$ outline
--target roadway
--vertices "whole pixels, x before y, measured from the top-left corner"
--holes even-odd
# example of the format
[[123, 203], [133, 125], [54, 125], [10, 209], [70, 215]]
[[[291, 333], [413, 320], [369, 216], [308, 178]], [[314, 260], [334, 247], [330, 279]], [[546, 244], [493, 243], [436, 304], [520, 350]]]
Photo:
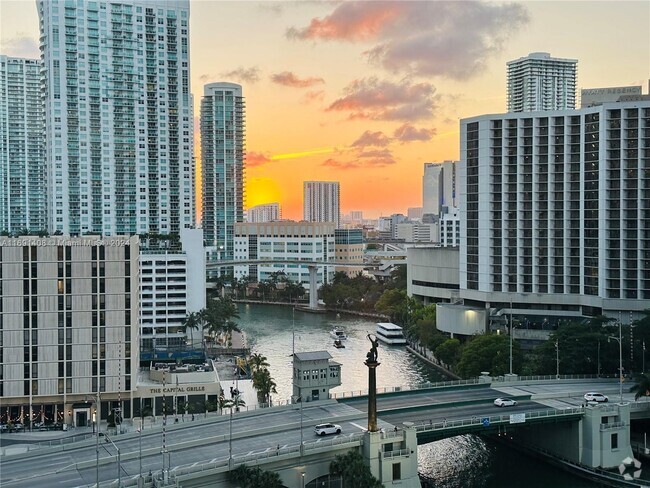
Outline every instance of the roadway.
[[[493, 384], [493, 388], [481, 386], [464, 389], [439, 388], [378, 396], [379, 427], [388, 430], [407, 421], [424, 424], [527, 411], [549, 409], [554, 402], [557, 407], [582, 404], [582, 394], [587, 391], [602, 391], [615, 401], [618, 390], [617, 382], [603, 382], [524, 384]], [[166, 434], [166, 442], [172, 467], [206, 463], [228, 458], [230, 433], [232, 427], [232, 455], [236, 457], [257, 453], [271, 452], [301, 445], [301, 412], [298, 407], [261, 410], [233, 415], [231, 428], [228, 415], [169, 425]], [[91, 439], [67, 446], [66, 451], [43, 448], [22, 455], [0, 458], [0, 486], [7, 488], [49, 487], [58, 488], [93, 485], [96, 477], [96, 461], [95, 440]], [[302, 410], [303, 440], [307, 442], [322, 442], [313, 432], [313, 425], [328, 421], [342, 425], [342, 437], [361, 433], [367, 426], [366, 413], [368, 397], [356, 397], [333, 402], [305, 403]], [[110, 437], [121, 450], [122, 480], [140, 474], [140, 440], [142, 444], [142, 473], [161, 471], [163, 465], [161, 428], [143, 431], [141, 437], [136, 433]], [[118, 471], [115, 447], [100, 437], [100, 481], [116, 480]], [[492, 404], [493, 400], [500, 396], [514, 396], [519, 401], [518, 406], [500, 409]]]

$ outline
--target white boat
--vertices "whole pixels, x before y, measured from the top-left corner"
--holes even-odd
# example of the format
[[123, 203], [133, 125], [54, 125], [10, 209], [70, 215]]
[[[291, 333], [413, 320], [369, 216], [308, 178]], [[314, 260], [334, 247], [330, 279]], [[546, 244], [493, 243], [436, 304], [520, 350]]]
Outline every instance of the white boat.
[[377, 339], [389, 345], [405, 345], [407, 342], [403, 334], [402, 328], [392, 323], [376, 323], [376, 335]]
[[335, 339], [340, 340], [347, 340], [347, 337], [345, 333], [341, 330], [337, 328], [334, 328], [334, 329], [330, 331], [330, 335]]

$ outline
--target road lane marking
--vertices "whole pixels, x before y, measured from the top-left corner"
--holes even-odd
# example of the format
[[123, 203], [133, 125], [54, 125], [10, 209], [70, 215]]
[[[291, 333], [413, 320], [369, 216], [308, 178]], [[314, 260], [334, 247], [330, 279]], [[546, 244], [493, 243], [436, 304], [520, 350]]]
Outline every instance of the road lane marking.
[[367, 430], [367, 428], [362, 426], [358, 424], [353, 422], [349, 422], [350, 424], [351, 425], [358, 428], [363, 431]]

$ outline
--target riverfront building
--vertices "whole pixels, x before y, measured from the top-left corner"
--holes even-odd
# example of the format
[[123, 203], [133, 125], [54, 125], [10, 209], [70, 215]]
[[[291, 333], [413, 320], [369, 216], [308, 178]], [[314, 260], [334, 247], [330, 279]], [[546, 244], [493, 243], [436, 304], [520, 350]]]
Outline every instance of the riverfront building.
[[203, 186], [202, 221], [206, 243], [210, 259], [232, 260], [234, 255], [234, 225], [244, 221], [244, 100], [241, 86], [233, 83], [213, 83], [204, 86], [204, 96], [201, 103], [201, 141]]
[[303, 206], [303, 217], [306, 222], [333, 222], [336, 228], [340, 228], [340, 189], [339, 182], [313, 181], [305, 181], [303, 185], [304, 189]]
[[189, 0], [132, 0], [126, 3], [107, 0], [64, 2], [38, 0], [45, 113], [46, 147], [50, 232], [60, 231], [65, 234], [129, 235], [147, 233], [172, 234], [195, 224], [193, 160], [193, 111], [190, 91], [189, 24]]
[[254, 206], [248, 209], [247, 214], [247, 222], [256, 223], [270, 222], [282, 219], [282, 215], [281, 208], [279, 203], [271, 203]]
[[[363, 232], [362, 229], [335, 229], [335, 261], [342, 264], [363, 264], [364, 254]], [[343, 272], [352, 278], [362, 271], [362, 267], [348, 267], [343, 266], [334, 268], [336, 272]]]
[[549, 53], [537, 52], [507, 63], [507, 112], [523, 112], [574, 109], [576, 104], [577, 60], [573, 59], [552, 58]]
[[561, 318], [605, 315], [627, 323], [641, 317], [642, 310], [650, 308], [650, 279], [645, 271], [650, 266], [650, 101], [612, 103], [576, 110], [512, 113], [473, 117], [461, 121], [461, 198], [460, 295], [465, 304], [486, 310], [525, 314], [531, 322], [557, 323]]
[[9, 57], [0, 55], [0, 232], [18, 233], [26, 231], [46, 231], [47, 225], [45, 156], [44, 149], [44, 117], [42, 105], [40, 83], [40, 66], [38, 60]]
[[101, 396], [100, 419], [106, 419], [110, 409], [122, 408], [124, 418], [131, 416], [130, 399], [136, 387], [136, 375], [139, 367], [138, 294], [138, 264], [139, 242], [137, 237], [114, 237], [110, 238], [57, 236], [40, 238], [26, 236], [18, 238], [0, 238], [0, 322], [1, 328], [0, 341], [0, 417], [2, 422], [53, 421], [80, 426], [88, 425], [91, 420], [91, 400], [87, 403], [88, 395]]
[[[234, 266], [234, 276], [238, 279], [249, 275], [251, 282], [268, 280], [272, 273], [283, 272], [291, 282], [309, 284], [309, 273], [308, 266], [296, 263], [288, 264], [280, 263], [274, 264], [270, 261], [292, 260], [297, 261], [316, 261], [331, 262], [335, 261], [335, 231], [333, 223], [324, 223], [284, 221], [269, 223], [243, 223], [235, 224], [234, 252], [236, 260], [266, 260], [266, 263], [239, 265]], [[334, 273], [334, 266], [325, 265], [317, 267], [317, 284], [331, 283]]]

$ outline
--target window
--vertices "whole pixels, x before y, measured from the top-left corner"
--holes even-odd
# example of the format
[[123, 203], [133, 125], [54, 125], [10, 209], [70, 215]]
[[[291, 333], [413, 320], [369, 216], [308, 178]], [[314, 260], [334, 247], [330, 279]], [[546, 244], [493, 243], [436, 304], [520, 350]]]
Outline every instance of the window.
[[611, 435], [611, 450], [618, 449], [618, 434], [616, 433], [612, 434]]
[[395, 480], [400, 480], [401, 478], [401, 463], [396, 463], [392, 465], [392, 470], [393, 474], [392, 479]]

